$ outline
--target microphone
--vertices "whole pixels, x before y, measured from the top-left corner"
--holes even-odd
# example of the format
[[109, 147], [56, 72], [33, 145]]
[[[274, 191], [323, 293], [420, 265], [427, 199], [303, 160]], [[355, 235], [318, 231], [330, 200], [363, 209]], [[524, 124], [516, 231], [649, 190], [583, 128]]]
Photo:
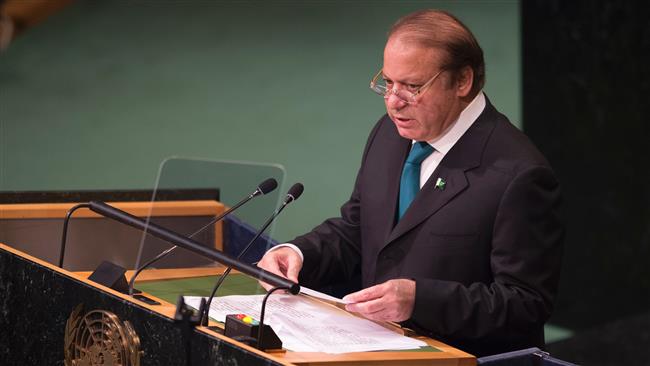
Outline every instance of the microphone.
[[[225, 212], [211, 220], [211, 221], [199, 229], [188, 237], [191, 238], [200, 233], [238, 208], [257, 196], [264, 195], [271, 192], [276, 188], [278, 184], [276, 180], [272, 178], [268, 178], [259, 184], [255, 191], [250, 194]], [[179, 246], [174, 246], [162, 252], [135, 270], [135, 271], [129, 282], [128, 294], [133, 295], [135, 279], [141, 272], [155, 262], [165, 257], [175, 250]]]
[[[290, 188], [281, 205], [271, 216], [258, 231], [256, 234], [240, 253], [237, 258], [238, 261], [249, 249], [252, 245], [267, 228], [285, 207], [290, 203], [298, 199], [304, 191], [304, 186], [300, 183], [296, 183]], [[202, 325], [207, 326], [208, 324], [209, 311], [211, 303], [218, 289], [233, 268], [229, 266], [220, 277], [214, 287], [207, 302], [202, 320]]]
[[288, 204], [298, 199], [302, 194], [304, 190], [304, 186], [300, 183], [295, 183], [289, 190], [285, 198], [281, 207], [278, 211], [277, 213], [278, 213]]
[[233, 258], [226, 254], [219, 251], [202, 245], [194, 240], [181, 235], [173, 231], [153, 223], [149, 223], [128, 213], [111, 206], [103, 202], [95, 201], [88, 202], [89, 209], [105, 217], [110, 218], [121, 223], [135, 228], [185, 249], [191, 251], [229, 267], [231, 267], [250, 276], [258, 278], [274, 286], [283, 287], [287, 287], [291, 294], [298, 294], [300, 290], [300, 286], [292, 281], [252, 265], [245, 263]]

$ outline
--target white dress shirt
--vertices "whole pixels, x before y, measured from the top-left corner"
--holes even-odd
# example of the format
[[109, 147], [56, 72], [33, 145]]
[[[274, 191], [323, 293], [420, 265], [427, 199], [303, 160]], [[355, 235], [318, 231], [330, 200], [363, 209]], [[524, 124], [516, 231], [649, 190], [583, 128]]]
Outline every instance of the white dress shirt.
[[421, 162], [420, 180], [420, 189], [423, 186], [433, 173], [443, 158], [447, 154], [460, 138], [470, 127], [483, 111], [486, 105], [486, 101], [483, 92], [479, 92], [469, 105], [460, 113], [458, 119], [451, 124], [440, 136], [427, 142], [434, 148], [434, 152]]

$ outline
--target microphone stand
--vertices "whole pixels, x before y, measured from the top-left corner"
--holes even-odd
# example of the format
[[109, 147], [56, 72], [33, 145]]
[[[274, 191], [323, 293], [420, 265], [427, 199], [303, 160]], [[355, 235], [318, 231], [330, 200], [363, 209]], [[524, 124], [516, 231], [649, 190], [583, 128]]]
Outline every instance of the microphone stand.
[[[226, 211], [212, 220], [189, 236], [189, 238], [192, 238], [199, 233], [203, 231], [252, 199], [260, 195], [264, 195], [274, 190], [277, 186], [277, 182], [274, 178], [269, 178], [259, 184], [255, 191]], [[165, 257], [175, 250], [178, 246], [174, 246], [167, 249], [148, 261], [143, 265], [136, 269], [128, 284], [128, 294], [132, 296], [134, 291], [134, 284], [137, 277], [141, 272], [155, 262]]]
[[[137, 268], [129, 281], [128, 294], [132, 296], [134, 291], [134, 285], [136, 277], [145, 269], [155, 262], [165, 257], [174, 251], [179, 246], [175, 245], [167, 249], [148, 261], [144, 264], [138, 268]], [[226, 211], [213, 219], [208, 223], [187, 237], [192, 238], [196, 235], [200, 233], [238, 208], [249, 201], [256, 196], [254, 192]]]
[[264, 345], [263, 340], [264, 318], [265, 316], [266, 304], [269, 297], [272, 293], [278, 290], [288, 290], [288, 288], [282, 287], [275, 287], [269, 290], [263, 299], [260, 314], [260, 318], [258, 331], [257, 338], [257, 343], [258, 349], [262, 349], [262, 345]]
[[[256, 234], [253, 238], [240, 253], [236, 259], [238, 260], [242, 258], [245, 253], [249, 250], [252, 245], [261, 235], [268, 227], [272, 222], [279, 214], [291, 201], [287, 202], [285, 201], [273, 214], [264, 224], [260, 230]], [[209, 311], [212, 301], [218, 289], [231, 271], [233, 267], [228, 267], [224, 272], [219, 278], [212, 291], [207, 301], [201, 324], [204, 326], [208, 326]]]
[[68, 211], [64, 220], [63, 225], [62, 238], [60, 248], [59, 261], [58, 266], [63, 269], [63, 266], [65, 251], [67, 235], [68, 224], [72, 214], [75, 211], [80, 208], [88, 208], [91, 206], [87, 203], [83, 203], [74, 206]]
[[99, 201], [91, 201], [89, 204], [91, 210], [103, 216], [107, 217], [124, 224], [146, 232], [151, 235], [196, 253], [226, 266], [232, 267], [237, 270], [248, 275], [259, 279], [274, 286], [289, 288], [289, 292], [295, 295], [300, 292], [300, 286], [292, 281], [262, 269], [240, 261], [214, 249], [206, 247], [195, 241], [163, 227], [153, 223], [148, 223], [141, 219], [130, 214]]

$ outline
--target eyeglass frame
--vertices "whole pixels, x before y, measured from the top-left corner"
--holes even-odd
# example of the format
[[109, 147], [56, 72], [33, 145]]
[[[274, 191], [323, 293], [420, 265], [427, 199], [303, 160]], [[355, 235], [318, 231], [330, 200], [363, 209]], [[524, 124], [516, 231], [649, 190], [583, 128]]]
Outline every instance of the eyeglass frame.
[[381, 68], [370, 81], [370, 89], [377, 94], [382, 96], [386, 99], [390, 98], [390, 94], [395, 95], [399, 100], [404, 102], [408, 104], [413, 104], [417, 102], [416, 98], [420, 95], [422, 91], [432, 84], [442, 72], [446, 70], [445, 68], [442, 69], [426, 82], [416, 90], [417, 91], [412, 92], [406, 89], [400, 89], [404, 92], [407, 92], [411, 94], [410, 100], [406, 100], [402, 98], [397, 94], [400, 90], [395, 91], [394, 88], [390, 89], [380, 90], [376, 89], [377, 85], [377, 81], [383, 71], [383, 68]]

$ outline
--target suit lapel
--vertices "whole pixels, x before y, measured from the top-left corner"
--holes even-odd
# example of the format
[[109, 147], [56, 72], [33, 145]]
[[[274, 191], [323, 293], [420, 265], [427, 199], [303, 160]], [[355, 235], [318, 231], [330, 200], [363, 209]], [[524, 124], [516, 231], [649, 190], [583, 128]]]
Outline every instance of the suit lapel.
[[[388, 245], [421, 223], [434, 214], [469, 186], [465, 172], [479, 166], [482, 158], [482, 154], [489, 137], [493, 130], [498, 113], [486, 97], [486, 106], [483, 112], [467, 131], [447, 154], [422, 188], [403, 217], [387, 235], [387, 239], [382, 248]], [[395, 194], [391, 197], [397, 197], [399, 193], [399, 178], [405, 155], [403, 155], [399, 165], [398, 179], [396, 183], [392, 182], [389, 184], [396, 184], [395, 188], [391, 187], [391, 193]], [[436, 188], [436, 183], [438, 178], [444, 179], [445, 183], [444, 189]], [[390, 210], [394, 221], [396, 209], [396, 200]]]
[[[418, 193], [415, 199], [404, 215], [391, 232], [387, 243], [389, 243], [413, 228], [432, 215], [467, 187], [468, 183], [463, 170], [455, 169], [450, 169], [440, 165], [434, 172], [430, 178]], [[445, 183], [444, 189], [436, 188], [436, 182], [438, 178], [444, 179]]]
[[404, 163], [411, 147], [411, 141], [401, 138], [391, 143], [396, 145], [387, 148], [386, 151], [397, 152], [386, 155], [386, 177], [389, 177], [386, 197], [394, 198], [387, 203], [387, 207], [379, 208], [378, 212], [383, 212], [382, 221], [378, 227], [384, 228], [384, 232], [381, 238], [388, 238], [395, 224], [395, 218], [396, 216], [401, 174]]

